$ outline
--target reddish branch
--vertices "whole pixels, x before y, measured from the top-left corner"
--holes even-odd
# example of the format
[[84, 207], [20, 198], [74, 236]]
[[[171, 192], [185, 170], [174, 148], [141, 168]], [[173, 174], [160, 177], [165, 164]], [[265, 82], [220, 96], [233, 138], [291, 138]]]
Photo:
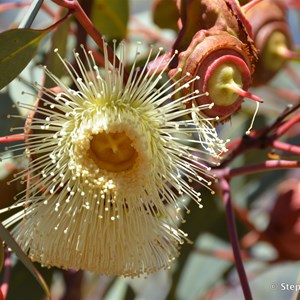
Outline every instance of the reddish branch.
[[273, 141], [271, 145], [272, 147], [273, 148], [281, 151], [288, 152], [295, 154], [300, 155], [300, 146], [292, 145], [288, 143], [283, 142], [276, 140], [274, 141]]
[[239, 240], [237, 234], [234, 216], [231, 200], [230, 186], [228, 181], [224, 177], [220, 180], [220, 184], [223, 200], [225, 206], [227, 226], [228, 231], [232, 247], [236, 265], [237, 271], [240, 279], [241, 285], [244, 295], [245, 300], [252, 300], [252, 296], [245, 270], [243, 264], [243, 262], [239, 245]]
[[247, 165], [242, 167], [233, 168], [227, 167], [220, 169], [214, 169], [213, 172], [217, 179], [218, 178], [220, 182], [224, 179], [230, 181], [233, 177], [252, 174], [255, 173], [272, 171], [276, 170], [285, 169], [299, 168], [300, 166], [300, 161], [280, 160], [268, 160], [261, 162]]
[[259, 130], [255, 131], [251, 131], [249, 136], [245, 135], [236, 139], [227, 145], [227, 147], [230, 151], [228, 155], [224, 159], [219, 167], [223, 167], [227, 165], [238, 156], [250, 149], [264, 149], [270, 147], [275, 147], [282, 145], [282, 150], [285, 151], [296, 154], [299, 154], [299, 146], [290, 145], [286, 143], [284, 149], [283, 144], [277, 143], [277, 139], [284, 135], [287, 131], [300, 122], [300, 115], [298, 114], [293, 115], [289, 120], [285, 120], [288, 116], [295, 112], [300, 106], [300, 102], [292, 108], [288, 109], [279, 116], [272, 125], [264, 129]]
[[0, 143], [6, 143], [18, 141], [24, 141], [25, 139], [25, 135], [23, 134], [16, 134], [14, 135], [7, 136], [1, 137], [0, 138]]
[[230, 178], [238, 176], [245, 175], [262, 172], [277, 170], [283, 169], [298, 168], [300, 167], [300, 161], [278, 160], [269, 160], [259, 163], [252, 164], [242, 167], [230, 169], [229, 168], [228, 174], [228, 178]]
[[[283, 169], [298, 168], [300, 167], [300, 161], [280, 160], [268, 160], [236, 168], [226, 167], [230, 162], [243, 153], [253, 148], [262, 149], [269, 147], [286, 152], [300, 155], [300, 147], [277, 140], [295, 125], [300, 122], [300, 114], [295, 114], [287, 120], [285, 119], [300, 108], [300, 103], [293, 107], [289, 108], [280, 115], [271, 126], [263, 129], [251, 132], [250, 136], [244, 136], [235, 140], [228, 145], [230, 151], [221, 164], [219, 168], [214, 170], [215, 175], [219, 180], [219, 187], [223, 200], [225, 206], [228, 230], [231, 242], [237, 270], [239, 276], [245, 299], [252, 299], [250, 288], [244, 268], [235, 223], [230, 191], [230, 181], [233, 177], [257, 173]], [[242, 218], [249, 227], [250, 228], [254, 229], [247, 216], [242, 214]], [[236, 213], [240, 214], [235, 210]]]

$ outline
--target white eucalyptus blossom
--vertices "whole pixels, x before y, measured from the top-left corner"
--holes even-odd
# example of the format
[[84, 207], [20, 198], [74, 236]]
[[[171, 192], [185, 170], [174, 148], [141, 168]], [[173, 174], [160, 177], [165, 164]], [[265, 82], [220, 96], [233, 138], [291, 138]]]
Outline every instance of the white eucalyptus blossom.
[[[208, 105], [196, 107], [193, 100], [201, 96], [198, 91], [181, 97], [179, 91], [198, 78], [191, 78], [189, 83], [182, 88], [178, 83], [189, 74], [177, 74], [163, 83], [159, 83], [167, 67], [162, 68], [157, 58], [162, 53], [160, 48], [151, 68], [147, 67], [153, 52], [151, 48], [145, 67], [135, 68], [139, 54], [138, 45], [132, 68], [126, 81], [125, 68], [126, 46], [120, 44], [120, 66], [110, 62], [105, 50], [103, 68], [97, 67], [92, 52], [82, 48], [83, 58], [75, 51], [75, 68], [55, 51], [73, 82], [70, 88], [44, 66], [45, 72], [53, 81], [57, 87], [48, 89], [36, 84], [36, 88], [41, 95], [34, 106], [18, 103], [20, 107], [27, 108], [32, 111], [26, 123], [24, 152], [28, 160], [28, 169], [16, 176], [26, 182], [26, 191], [19, 198], [16, 206], [25, 207], [4, 222], [7, 227], [14, 225], [13, 234], [21, 247], [33, 261], [37, 261], [44, 265], [87, 270], [102, 274], [113, 275], [136, 276], [169, 267], [171, 262], [178, 254], [179, 245], [186, 240], [185, 234], [178, 229], [178, 221], [183, 221], [181, 209], [185, 207], [181, 199], [188, 196], [201, 206], [201, 195], [196, 187], [202, 185], [208, 187], [214, 179], [207, 162], [216, 163], [220, 153], [226, 151], [225, 143], [219, 139], [211, 119], [200, 117], [199, 110], [208, 109]], [[186, 106], [188, 102], [194, 104]]]

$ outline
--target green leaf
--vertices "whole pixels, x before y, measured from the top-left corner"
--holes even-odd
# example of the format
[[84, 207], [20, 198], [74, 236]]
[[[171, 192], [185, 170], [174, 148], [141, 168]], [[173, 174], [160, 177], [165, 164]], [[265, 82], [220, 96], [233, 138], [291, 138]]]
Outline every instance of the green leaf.
[[26, 267], [32, 274], [36, 279], [43, 289], [49, 298], [50, 296], [50, 292], [47, 285], [44, 280], [40, 273], [22, 250], [6, 228], [0, 222], [0, 236], [10, 248], [11, 248]]
[[0, 89], [1, 89], [11, 82], [14, 78], [20, 74], [22, 70], [26, 67], [34, 55], [40, 40], [45, 34], [49, 32], [49, 29], [43, 30], [21, 29], [14, 29], [7, 31], [0, 33], [0, 43], [1, 47], [0, 54]]
[[127, 33], [127, 26], [129, 15], [129, 7], [128, 0], [94, 0], [91, 15], [91, 19], [96, 28], [109, 40], [114, 39], [120, 40], [126, 37]]
[[[40, 285], [35, 281], [37, 280], [33, 280], [31, 275], [26, 267], [22, 263], [19, 259], [12, 267], [9, 280], [9, 284], [6, 298], [5, 300], [27, 299], [34, 300], [51, 300], [50, 296], [46, 297], [44, 291], [40, 287]], [[49, 268], [43, 267], [39, 264], [35, 262], [35, 266], [41, 274], [49, 287], [52, 283], [53, 277], [53, 272], [60, 272], [54, 268]], [[53, 299], [57, 299], [55, 296]], [[2, 270], [2, 274], [4, 273]]]

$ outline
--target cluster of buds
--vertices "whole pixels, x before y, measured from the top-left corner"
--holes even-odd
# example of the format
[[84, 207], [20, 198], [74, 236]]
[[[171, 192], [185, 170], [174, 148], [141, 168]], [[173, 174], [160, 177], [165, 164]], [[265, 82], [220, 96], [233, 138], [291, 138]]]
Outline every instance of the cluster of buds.
[[[179, 32], [178, 37], [172, 48], [180, 51], [177, 62], [170, 71], [170, 77], [179, 69], [196, 76], [200, 76], [200, 80], [190, 86], [188, 90], [198, 90], [207, 95], [198, 100], [198, 105], [214, 103], [210, 109], [202, 110], [201, 114], [223, 121], [229, 120], [231, 115], [240, 108], [244, 98], [249, 98], [258, 102], [263, 102], [260, 98], [250, 93], [248, 89], [252, 86], [266, 83], [282, 68], [287, 60], [298, 58], [297, 54], [292, 51], [293, 45], [286, 18], [286, 8], [282, 0], [273, 1], [269, 0], [263, 1], [241, 1], [242, 7], [232, 0], [220, 1], [195, 0], [187, 2], [173, 0], [173, 9], [177, 7], [180, 17], [177, 22]], [[154, 8], [158, 9], [161, 5], [157, 0]], [[174, 27], [174, 21], [169, 24], [169, 28]]]

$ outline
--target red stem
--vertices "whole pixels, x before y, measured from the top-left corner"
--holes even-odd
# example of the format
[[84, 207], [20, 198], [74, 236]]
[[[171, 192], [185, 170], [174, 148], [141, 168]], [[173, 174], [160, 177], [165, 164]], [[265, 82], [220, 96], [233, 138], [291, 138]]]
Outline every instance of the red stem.
[[23, 141], [25, 140], [25, 136], [22, 132], [22, 134], [16, 134], [8, 136], [0, 137], [0, 143], [5, 143], [17, 141]]
[[300, 114], [296, 114], [298, 115], [294, 115], [291, 119], [288, 120], [278, 127], [274, 136], [273, 139], [275, 139], [281, 136], [285, 133], [292, 127], [297, 123], [300, 122]]
[[300, 161], [278, 160], [268, 160], [261, 163], [258, 163], [252, 164], [242, 167], [230, 169], [225, 169], [221, 170], [221, 174], [223, 171], [225, 176], [229, 176], [226, 178], [232, 178], [238, 176], [255, 173], [262, 172], [277, 170], [284, 169], [299, 168], [300, 166]]
[[300, 114], [296, 114], [285, 122], [285, 118], [292, 113], [299, 109], [300, 103], [287, 110], [280, 115], [272, 125], [266, 128], [258, 130], [251, 131], [249, 136], [238, 137], [238, 138], [227, 144], [226, 148], [230, 151], [226, 157], [222, 160], [221, 166], [223, 167], [229, 163], [239, 155], [250, 149], [255, 148], [263, 148], [272, 147], [274, 141], [278, 138], [284, 134], [292, 127], [296, 124], [300, 122]]
[[292, 145], [291, 144], [276, 140], [274, 140], [271, 145], [273, 148], [279, 150], [295, 154], [300, 155], [300, 146]]
[[243, 265], [243, 261], [241, 255], [237, 233], [231, 200], [230, 187], [228, 180], [223, 177], [220, 181], [221, 188], [223, 196], [224, 206], [225, 204], [226, 218], [228, 231], [230, 238], [234, 256], [236, 266], [240, 281], [244, 296], [245, 300], [252, 300], [252, 296], [245, 270]]

